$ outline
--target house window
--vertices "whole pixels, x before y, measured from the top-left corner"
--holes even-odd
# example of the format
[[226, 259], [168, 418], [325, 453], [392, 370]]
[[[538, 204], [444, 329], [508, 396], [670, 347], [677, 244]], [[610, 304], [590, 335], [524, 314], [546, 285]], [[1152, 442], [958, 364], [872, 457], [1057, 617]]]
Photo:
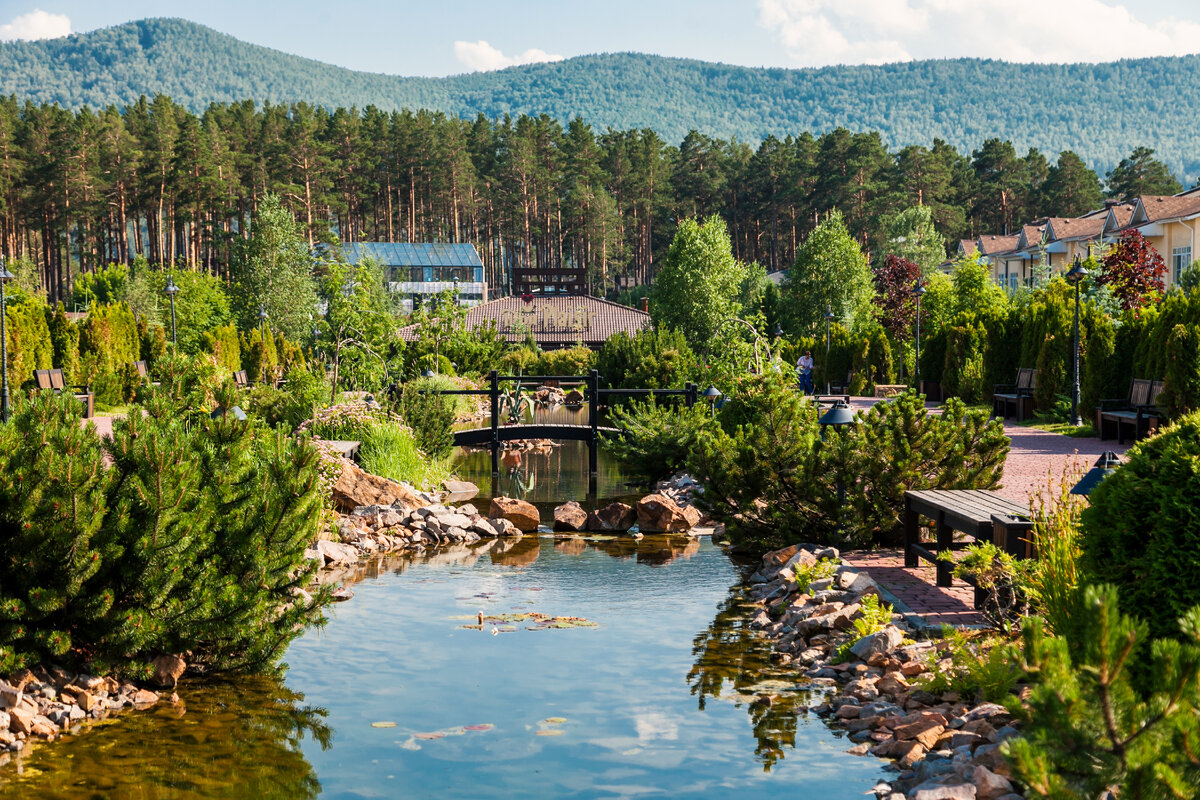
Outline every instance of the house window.
[[1180, 283], [1183, 272], [1187, 270], [1190, 266], [1192, 261], [1192, 249], [1189, 245], [1188, 247], [1174, 248], [1171, 255], [1173, 283], [1177, 285]]

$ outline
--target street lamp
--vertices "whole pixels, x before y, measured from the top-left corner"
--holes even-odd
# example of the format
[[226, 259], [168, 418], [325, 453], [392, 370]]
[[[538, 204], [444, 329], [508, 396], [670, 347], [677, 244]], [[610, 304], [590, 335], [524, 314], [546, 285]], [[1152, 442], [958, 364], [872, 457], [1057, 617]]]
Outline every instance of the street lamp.
[[1086, 497], [1108, 476], [1112, 474], [1121, 463], [1121, 459], [1115, 452], [1105, 451], [1094, 465], [1068, 493]]
[[0, 421], [6, 422], [9, 420], [10, 406], [7, 369], [6, 322], [7, 310], [4, 289], [7, 283], [16, 277], [6, 269], [3, 258], [0, 258]]
[[915, 332], [915, 372], [916, 390], [919, 394], [921, 391], [920, 368], [920, 305], [922, 297], [926, 293], [926, 289], [922, 286], [920, 278], [918, 276], [915, 286], [910, 292], [916, 303]]
[[424, 378], [431, 378], [435, 376], [435, 372], [431, 369], [427, 368], [421, 372], [421, 376]]
[[166, 285], [164, 291], [169, 297], [171, 308], [172, 334], [172, 344], [174, 348], [177, 344], [176, 329], [175, 295], [180, 292], [180, 288], [175, 283], [172, 276], [168, 276], [168, 280]]
[[1076, 255], [1072, 268], [1066, 273], [1065, 278], [1075, 286], [1075, 293], [1073, 355], [1074, 372], [1072, 390], [1071, 425], [1077, 427], [1081, 425], [1078, 409], [1080, 393], [1080, 339], [1079, 326], [1080, 304], [1080, 283], [1088, 275], [1088, 271], [1083, 267], [1080, 257]]
[[[821, 438], [825, 441], [826, 431], [831, 427], [836, 431], [855, 425], [857, 421], [856, 413], [842, 400], [837, 400], [832, 407], [819, 418], [818, 423], [822, 427]], [[837, 532], [839, 539], [842, 531], [842, 519], [845, 502], [846, 491], [842, 469], [838, 469], [836, 486], [838, 497]]]
[[258, 316], [260, 323], [263, 351], [262, 374], [262, 381], [265, 386], [267, 379], [267, 327], [266, 322], [268, 315], [265, 305], [260, 305], [260, 309]]
[[722, 397], [722, 393], [714, 386], [710, 385], [703, 393], [702, 396], [710, 405], [711, 414], [715, 419], [716, 402]]
[[784, 334], [781, 324], [777, 323], [773, 331], [773, 338], [776, 340], [780, 339]]
[[826, 375], [826, 395], [831, 395], [830, 374], [829, 366], [831, 338], [830, 329], [831, 323], [835, 316], [832, 311], [830, 306], [827, 305], [827, 310], [824, 316], [826, 324], [826, 356], [823, 370]]

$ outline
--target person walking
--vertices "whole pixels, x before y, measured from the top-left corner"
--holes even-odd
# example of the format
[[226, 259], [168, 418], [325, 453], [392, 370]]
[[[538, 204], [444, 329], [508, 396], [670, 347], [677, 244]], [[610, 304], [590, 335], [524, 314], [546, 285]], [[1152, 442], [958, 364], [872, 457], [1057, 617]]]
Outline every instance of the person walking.
[[796, 366], [799, 377], [800, 386], [804, 394], [809, 395], [813, 394], [813, 389], [812, 374], [814, 363], [811, 355], [811, 351], [806, 351], [798, 360]]

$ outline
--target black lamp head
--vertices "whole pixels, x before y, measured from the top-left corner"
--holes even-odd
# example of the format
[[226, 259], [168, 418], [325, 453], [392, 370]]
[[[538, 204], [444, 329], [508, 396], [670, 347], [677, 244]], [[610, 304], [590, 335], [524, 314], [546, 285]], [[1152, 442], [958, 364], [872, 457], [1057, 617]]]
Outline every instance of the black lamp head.
[[1120, 458], [1115, 452], [1107, 451], [1099, 457], [1095, 464], [1070, 491], [1071, 494], [1087, 497], [1106, 477], [1116, 471], [1122, 462]]

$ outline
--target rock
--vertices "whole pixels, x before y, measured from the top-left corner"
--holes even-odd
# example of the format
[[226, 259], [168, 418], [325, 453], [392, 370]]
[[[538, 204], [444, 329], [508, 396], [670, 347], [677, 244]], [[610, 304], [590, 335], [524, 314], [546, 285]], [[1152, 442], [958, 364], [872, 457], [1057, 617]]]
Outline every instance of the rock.
[[580, 391], [576, 389], [572, 389], [564, 395], [563, 403], [567, 405], [579, 405], [583, 403], [584, 397]]
[[343, 586], [339, 586], [332, 591], [330, 596], [335, 601], [346, 601], [352, 599], [354, 595], [353, 591], [347, 587]]
[[160, 699], [157, 693], [147, 690], [139, 689], [133, 693], [131, 700], [134, 705], [142, 706], [156, 703]]
[[477, 517], [480, 513], [476, 507], [472, 504], [469, 503], [458, 506], [457, 513], [473, 518]]
[[175, 655], [161, 655], [153, 660], [152, 665], [155, 671], [151, 681], [157, 686], [164, 688], [175, 688], [178, 680], [186, 670], [187, 666], [183, 659]]
[[936, 778], [914, 788], [909, 794], [910, 800], [975, 800], [976, 794], [976, 787], [970, 783], [944, 782], [944, 778]]
[[501, 537], [514, 537], [519, 539], [522, 535], [522, 531], [514, 524], [508, 520], [502, 517], [493, 517], [486, 520], [498, 533]]
[[869, 752], [869, 745], [864, 742], [856, 745], [845, 751], [849, 754], [859, 756], [866, 756]]
[[540, 514], [537, 508], [530, 503], [515, 498], [500, 497], [492, 499], [490, 509], [489, 516], [506, 519], [523, 532], [532, 532], [536, 531], [540, 522]]
[[976, 766], [972, 775], [972, 781], [976, 788], [976, 796], [990, 800], [1012, 792], [1013, 787], [1010, 781], [1006, 778], [993, 772], [983, 765]]
[[500, 536], [500, 532], [485, 518], [479, 518], [474, 521], [468, 529], [469, 530], [483, 537], [494, 538]]
[[0, 681], [0, 708], [7, 708], [15, 706], [19, 704], [23, 696], [22, 691], [16, 686]]
[[87, 691], [81, 689], [76, 696], [76, 703], [84, 712], [90, 712], [97, 704], [97, 698]]
[[10, 718], [9, 728], [18, 733], [31, 734], [33, 730], [34, 719], [36, 714], [33, 710], [26, 707], [12, 707], [8, 712]]
[[439, 524], [444, 528], [453, 528], [466, 529], [470, 527], [473, 523], [472, 519], [468, 516], [460, 513], [456, 513], [448, 512], [440, 512], [435, 516]]
[[326, 564], [343, 565], [350, 565], [358, 562], [358, 551], [352, 546], [342, 543], [322, 539], [317, 541], [316, 548], [321, 554]]
[[320, 551], [314, 548], [306, 548], [304, 551], [304, 558], [308, 560], [319, 561], [323, 562], [324, 558]]
[[342, 459], [342, 472], [333, 488], [333, 499], [340, 510], [349, 512], [360, 506], [381, 505], [394, 505], [398, 507], [411, 508], [421, 505], [421, 499], [410, 489], [394, 481], [367, 473], [351, 461]]
[[689, 525], [689, 530], [698, 526], [702, 520], [702, 513], [694, 506], [689, 504], [680, 506], [681, 511]]
[[[471, 482], [454, 480], [447, 480], [442, 484], [447, 494], [445, 502], [460, 502], [471, 499], [477, 495], [479, 491], [478, 486]], [[462, 513], [468, 513], [463, 510]]]
[[9, 713], [0, 711], [0, 731], [6, 731], [10, 727], [11, 721], [11, 717]]
[[639, 530], [645, 533], [671, 533], [689, 531], [693, 525], [676, 502], [661, 494], [650, 494], [637, 502], [637, 518]]
[[850, 647], [850, 652], [859, 659], [866, 660], [872, 656], [885, 654], [891, 651], [903, 641], [903, 634], [895, 626], [889, 625], [881, 631], [864, 637]]
[[637, 520], [636, 511], [629, 505], [617, 501], [587, 514], [586, 529], [591, 532], [623, 533], [629, 530]]
[[582, 531], [586, 526], [588, 515], [583, 509], [578, 502], [570, 501], [554, 509], [554, 518], [553, 531]]

